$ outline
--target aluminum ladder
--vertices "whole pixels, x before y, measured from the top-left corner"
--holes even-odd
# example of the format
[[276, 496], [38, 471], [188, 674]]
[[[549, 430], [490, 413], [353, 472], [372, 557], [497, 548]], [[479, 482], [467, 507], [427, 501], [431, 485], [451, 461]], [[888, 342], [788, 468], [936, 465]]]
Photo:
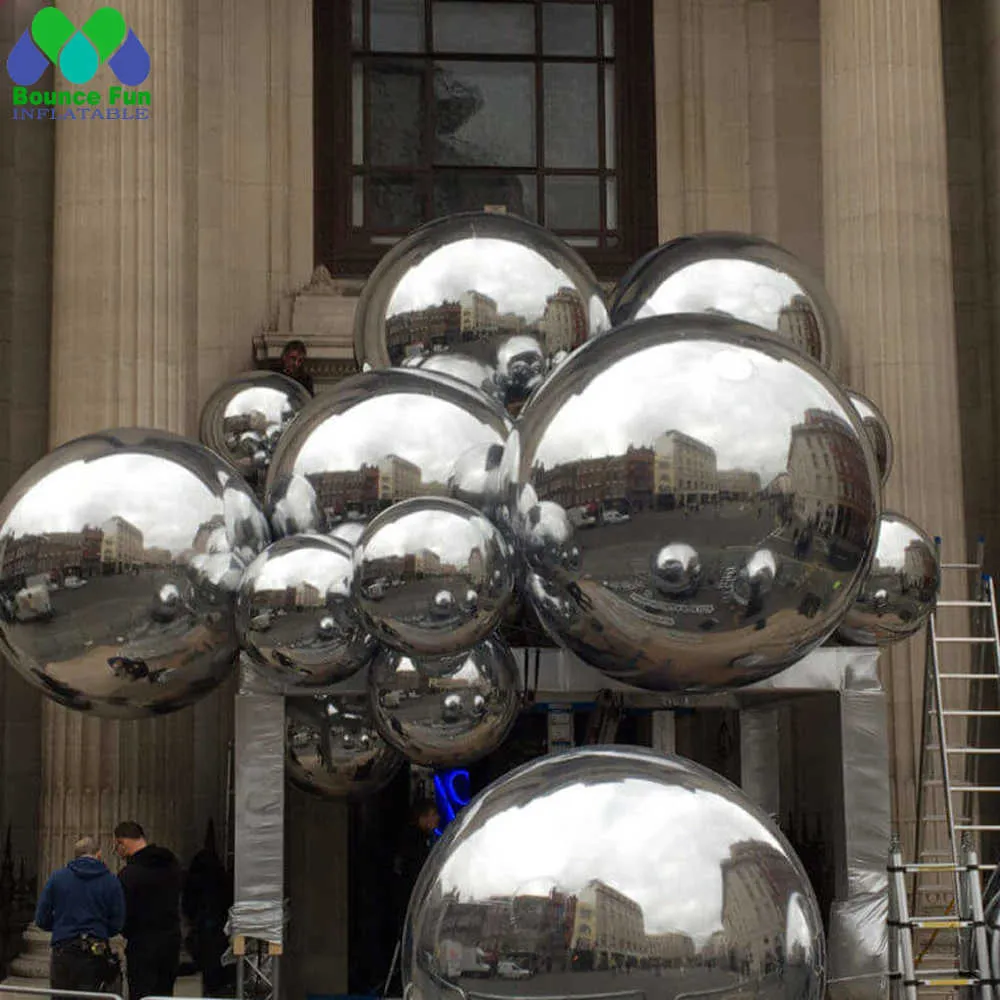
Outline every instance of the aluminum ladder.
[[[991, 966], [982, 895], [982, 887], [978, 857], [969, 832], [962, 834], [961, 862], [953, 864], [949, 862], [904, 864], [899, 839], [894, 835], [889, 852], [889, 971], [891, 1000], [918, 1000], [918, 992], [952, 995], [956, 990], [966, 990], [971, 1000], [994, 1000], [996, 984]], [[957, 881], [958, 916], [911, 916], [907, 901], [906, 875], [917, 877], [928, 872], [946, 873]], [[916, 934], [927, 929], [956, 931], [959, 942], [958, 961], [954, 967], [939, 969], [917, 969], [915, 955]]]

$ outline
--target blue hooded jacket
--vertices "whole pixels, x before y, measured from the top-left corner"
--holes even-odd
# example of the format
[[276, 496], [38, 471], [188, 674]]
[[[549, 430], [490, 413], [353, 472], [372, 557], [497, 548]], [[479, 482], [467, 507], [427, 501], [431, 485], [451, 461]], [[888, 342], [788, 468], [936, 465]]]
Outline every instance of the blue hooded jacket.
[[124, 894], [120, 882], [98, 858], [84, 856], [73, 860], [65, 867], [55, 872], [48, 880], [39, 899], [34, 922], [40, 929], [52, 932], [52, 944], [86, 935], [105, 941], [122, 932], [125, 916]]

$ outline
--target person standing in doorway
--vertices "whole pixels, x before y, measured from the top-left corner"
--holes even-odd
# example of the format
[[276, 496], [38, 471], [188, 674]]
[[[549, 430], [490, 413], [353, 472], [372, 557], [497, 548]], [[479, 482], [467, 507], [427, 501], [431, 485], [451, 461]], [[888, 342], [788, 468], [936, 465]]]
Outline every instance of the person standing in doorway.
[[116, 853], [127, 862], [119, 876], [124, 891], [126, 912], [125, 926], [127, 975], [130, 1000], [141, 1000], [148, 996], [172, 996], [178, 971], [181, 945], [180, 910], [182, 875], [178, 859], [167, 849], [147, 842], [143, 828], [133, 820], [118, 823], [114, 832]]
[[59, 990], [80, 990], [97, 992], [110, 989], [115, 985], [119, 974], [118, 964], [109, 946], [110, 939], [122, 932], [125, 916], [125, 901], [122, 887], [101, 859], [95, 838], [84, 837], [75, 843], [73, 860], [53, 874], [45, 885], [38, 902], [34, 921], [39, 928], [52, 933], [50, 975], [52, 988]]
[[314, 394], [314, 386], [312, 377], [306, 370], [305, 364], [307, 355], [306, 344], [301, 340], [296, 339], [288, 342], [283, 349], [281, 357], [281, 372], [296, 381], [308, 390], [310, 394]]

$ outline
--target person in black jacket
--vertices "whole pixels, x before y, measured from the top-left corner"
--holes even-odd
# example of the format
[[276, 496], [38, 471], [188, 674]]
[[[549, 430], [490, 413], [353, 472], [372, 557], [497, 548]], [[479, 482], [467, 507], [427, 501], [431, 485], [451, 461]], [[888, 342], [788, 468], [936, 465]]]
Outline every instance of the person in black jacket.
[[222, 966], [222, 958], [228, 946], [226, 927], [229, 909], [233, 900], [232, 878], [215, 849], [211, 827], [204, 848], [195, 855], [190, 864], [182, 896], [182, 909], [191, 929], [188, 941], [188, 949], [202, 975], [202, 995], [206, 997], [226, 997], [232, 995], [235, 984], [235, 966]]
[[288, 341], [283, 350], [281, 357], [281, 369], [282, 373], [298, 382], [312, 395], [315, 391], [312, 377], [307, 371], [305, 365], [307, 354], [307, 349], [305, 343], [299, 339]]
[[53, 989], [95, 991], [110, 989], [115, 983], [119, 972], [108, 941], [123, 931], [125, 904], [122, 887], [103, 862], [94, 837], [84, 837], [75, 844], [73, 860], [53, 874], [46, 883], [39, 899], [34, 921], [40, 929], [51, 932], [51, 985]]
[[180, 905], [182, 874], [178, 860], [168, 849], [147, 843], [142, 826], [132, 821], [118, 823], [114, 831], [116, 852], [128, 862], [119, 875], [125, 896], [126, 912], [125, 926], [127, 974], [130, 1000], [140, 1000], [148, 996], [172, 996], [178, 971], [181, 944]]

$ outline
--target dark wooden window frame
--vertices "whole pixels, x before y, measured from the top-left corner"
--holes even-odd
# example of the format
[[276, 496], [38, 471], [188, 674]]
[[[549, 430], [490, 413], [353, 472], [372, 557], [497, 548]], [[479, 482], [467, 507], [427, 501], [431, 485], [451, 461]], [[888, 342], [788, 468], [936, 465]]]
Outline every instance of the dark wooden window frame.
[[[316, 0], [314, 7], [314, 249], [316, 261], [340, 277], [366, 277], [390, 247], [370, 244], [369, 237], [352, 229], [352, 59], [351, 4], [345, 0]], [[616, 280], [634, 260], [657, 244], [654, 84], [653, 79], [652, 0], [620, 0], [615, 5], [615, 73], [618, 144], [615, 160], [618, 183], [618, 210], [620, 245], [614, 248], [577, 248], [602, 279]], [[519, 169], [504, 170], [485, 167], [483, 171], [490, 174], [539, 172]], [[561, 172], [582, 175], [589, 171], [570, 170]], [[602, 126], [598, 142], [604, 142]], [[489, 56], [475, 57], [488, 62]]]

